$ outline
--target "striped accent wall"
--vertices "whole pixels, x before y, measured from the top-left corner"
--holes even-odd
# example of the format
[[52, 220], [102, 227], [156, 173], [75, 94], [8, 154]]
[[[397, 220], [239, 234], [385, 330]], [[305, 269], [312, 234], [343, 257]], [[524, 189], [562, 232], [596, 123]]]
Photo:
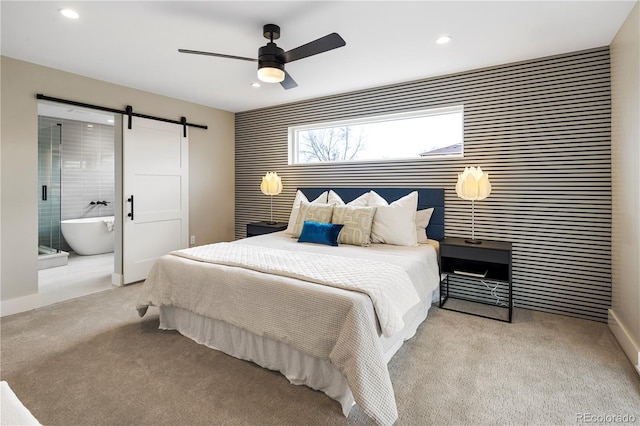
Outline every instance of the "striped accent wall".
[[[489, 173], [493, 189], [490, 196], [475, 205], [476, 238], [512, 242], [514, 306], [606, 322], [611, 299], [611, 100], [609, 48], [603, 47], [321, 98], [236, 114], [236, 239], [245, 237], [246, 223], [269, 219], [269, 198], [260, 192], [261, 177], [268, 171], [275, 171], [281, 176], [284, 188], [281, 194], [273, 197], [274, 220], [287, 221], [297, 187], [445, 187], [445, 232], [447, 236], [468, 237], [471, 231], [471, 202], [457, 198], [455, 191], [457, 176], [465, 166], [480, 166]], [[288, 165], [288, 126], [455, 105], [464, 104], [464, 158], [402, 160], [398, 161], [301, 165]]]

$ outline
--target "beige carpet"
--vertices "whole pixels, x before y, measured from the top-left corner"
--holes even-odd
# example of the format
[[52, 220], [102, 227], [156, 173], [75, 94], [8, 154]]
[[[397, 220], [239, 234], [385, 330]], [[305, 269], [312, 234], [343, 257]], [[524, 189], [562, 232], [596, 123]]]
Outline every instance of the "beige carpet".
[[[283, 376], [203, 347], [174, 332], [158, 331], [157, 310], [153, 310], [143, 319], [138, 318], [134, 305], [139, 285], [106, 291], [1, 319], [1, 380], [6, 380], [25, 405], [45, 425], [297, 425], [372, 424], [356, 406], [345, 420], [338, 404], [321, 393], [290, 384]], [[414, 338], [408, 341], [389, 364], [400, 416], [397, 425], [486, 424], [576, 424], [590, 416], [633, 416], [640, 424], [640, 379], [605, 324], [524, 310], [516, 310], [513, 325], [439, 309], [434, 307]]]

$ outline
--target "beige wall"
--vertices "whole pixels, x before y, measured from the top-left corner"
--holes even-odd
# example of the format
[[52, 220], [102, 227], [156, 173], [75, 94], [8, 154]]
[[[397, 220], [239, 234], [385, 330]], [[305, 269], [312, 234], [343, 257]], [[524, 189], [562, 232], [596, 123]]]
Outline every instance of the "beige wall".
[[609, 324], [630, 359], [639, 371], [640, 332], [640, 172], [638, 167], [640, 160], [640, 4], [636, 3], [634, 8], [614, 39], [611, 45], [612, 103], [612, 301], [612, 305], [609, 315]]
[[198, 244], [232, 240], [234, 232], [234, 113], [215, 109], [72, 74], [1, 56], [1, 141], [0, 160], [1, 164], [0, 243], [1, 262], [0, 300], [5, 301], [37, 294], [37, 103], [36, 94], [41, 93], [49, 96], [103, 106], [121, 110], [131, 104], [135, 112], [178, 120], [184, 115], [190, 123], [208, 125], [208, 130], [189, 128], [190, 188], [190, 235], [195, 235]]

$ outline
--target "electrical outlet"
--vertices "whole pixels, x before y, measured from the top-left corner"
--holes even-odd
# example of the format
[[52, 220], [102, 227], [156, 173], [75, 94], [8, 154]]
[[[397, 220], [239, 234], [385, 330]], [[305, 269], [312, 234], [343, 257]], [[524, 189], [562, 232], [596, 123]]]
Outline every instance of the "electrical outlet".
[[196, 239], [195, 235], [191, 235], [190, 238], [190, 244], [194, 244], [196, 243]]

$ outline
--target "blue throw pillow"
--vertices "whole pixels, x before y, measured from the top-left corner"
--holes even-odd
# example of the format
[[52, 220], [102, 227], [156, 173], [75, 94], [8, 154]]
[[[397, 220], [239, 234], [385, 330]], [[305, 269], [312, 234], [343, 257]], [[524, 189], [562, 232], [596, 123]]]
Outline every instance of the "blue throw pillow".
[[344, 225], [340, 224], [322, 223], [310, 221], [304, 221], [303, 227], [298, 242], [307, 242], [330, 245], [331, 246], [338, 246], [338, 237]]

